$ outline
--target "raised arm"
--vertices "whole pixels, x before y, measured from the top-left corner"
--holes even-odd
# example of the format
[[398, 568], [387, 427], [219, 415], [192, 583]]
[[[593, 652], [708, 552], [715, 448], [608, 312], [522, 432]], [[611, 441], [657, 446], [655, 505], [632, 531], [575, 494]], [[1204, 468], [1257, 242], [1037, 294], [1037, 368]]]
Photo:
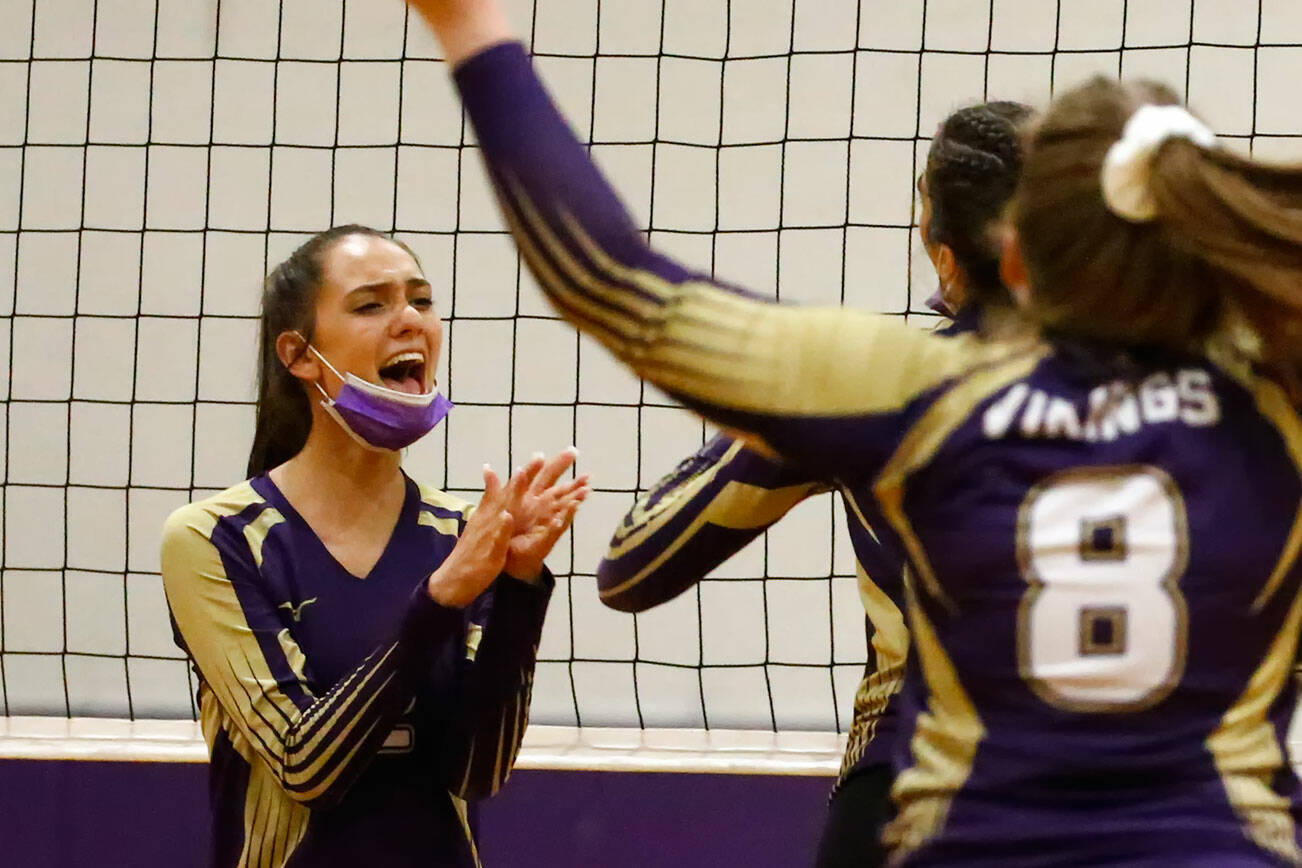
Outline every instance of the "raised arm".
[[646, 492], [622, 520], [596, 573], [601, 599], [608, 606], [623, 611], [643, 611], [679, 595], [750, 542], [802, 500], [829, 487], [784, 464], [761, 455], [728, 436], [717, 435]]
[[968, 338], [948, 341], [919, 333], [898, 320], [832, 308], [793, 308], [760, 302], [653, 252], [541, 87], [521, 46], [511, 41], [495, 3], [488, 0], [412, 0], [430, 20], [457, 66], [455, 76], [512, 233], [544, 291], [567, 319], [597, 338], [639, 375], [721, 424], [755, 434], [781, 454], [820, 471], [830, 456], [851, 456], [866, 467], [879, 465], [901, 431], [898, 416], [910, 402], [979, 362]]

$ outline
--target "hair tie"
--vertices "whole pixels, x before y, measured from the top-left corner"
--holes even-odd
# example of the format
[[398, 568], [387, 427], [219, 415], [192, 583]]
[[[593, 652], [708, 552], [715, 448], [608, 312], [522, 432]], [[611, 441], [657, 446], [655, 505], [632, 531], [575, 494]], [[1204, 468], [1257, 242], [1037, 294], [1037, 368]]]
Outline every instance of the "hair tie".
[[1157, 207], [1149, 186], [1153, 156], [1165, 141], [1173, 137], [1185, 138], [1204, 148], [1213, 147], [1216, 135], [1182, 106], [1146, 104], [1137, 109], [1128, 119], [1120, 139], [1113, 144], [1107, 153], [1101, 173], [1101, 182], [1104, 200], [1110, 210], [1124, 219], [1135, 223], [1151, 221], [1157, 216]]

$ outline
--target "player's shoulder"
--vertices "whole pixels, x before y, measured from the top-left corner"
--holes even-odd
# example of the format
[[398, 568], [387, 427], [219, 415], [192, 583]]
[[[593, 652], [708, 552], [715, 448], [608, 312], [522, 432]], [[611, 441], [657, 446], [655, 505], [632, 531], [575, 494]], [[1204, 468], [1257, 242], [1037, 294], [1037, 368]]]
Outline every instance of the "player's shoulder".
[[251, 480], [246, 480], [224, 490], [190, 502], [174, 510], [164, 522], [163, 535], [165, 541], [187, 532], [198, 532], [207, 538], [221, 519], [264, 511], [269, 506], [266, 499], [254, 486]]
[[1051, 344], [1021, 320], [1007, 315], [991, 316], [986, 320], [950, 324], [941, 328], [933, 328], [931, 323], [925, 320], [903, 321], [884, 318], [883, 328], [888, 340], [898, 344], [902, 357], [910, 357], [918, 365], [919, 375], [939, 381], [950, 381], [987, 370], [992, 366], [1033, 362], [1048, 357], [1052, 352]]
[[418, 520], [420, 524], [433, 527], [437, 532], [457, 536], [475, 508], [475, 504], [426, 483], [412, 479], [417, 489], [419, 499], [418, 510]]

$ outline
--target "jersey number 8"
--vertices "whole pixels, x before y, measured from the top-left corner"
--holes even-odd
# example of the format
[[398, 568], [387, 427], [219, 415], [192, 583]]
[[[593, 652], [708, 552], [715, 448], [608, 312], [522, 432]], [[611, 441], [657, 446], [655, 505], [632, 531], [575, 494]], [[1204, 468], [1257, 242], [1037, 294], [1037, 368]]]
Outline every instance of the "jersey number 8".
[[1167, 473], [1149, 465], [1069, 470], [1052, 476], [1029, 491], [1018, 513], [1017, 561], [1029, 588], [1022, 598], [1018, 615], [1018, 651], [1020, 674], [1043, 701], [1066, 710], [1092, 712], [1133, 711], [1149, 707], [1164, 698], [1181, 678], [1185, 662], [1187, 611], [1178, 584], [1187, 564], [1187, 519], [1180, 491]]

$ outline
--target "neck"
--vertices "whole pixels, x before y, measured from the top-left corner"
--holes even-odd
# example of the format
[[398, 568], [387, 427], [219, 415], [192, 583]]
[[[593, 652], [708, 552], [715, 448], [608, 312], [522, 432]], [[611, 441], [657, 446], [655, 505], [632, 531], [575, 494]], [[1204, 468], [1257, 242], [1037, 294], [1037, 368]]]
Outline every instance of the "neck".
[[330, 417], [319, 407], [313, 405], [313, 425], [303, 449], [290, 460], [271, 472], [272, 480], [295, 502], [309, 498], [313, 501], [330, 504], [340, 512], [347, 512], [360, 505], [382, 503], [395, 496], [401, 497], [404, 486], [401, 470], [401, 453], [391, 451], [378, 452], [366, 449], [356, 442]]

